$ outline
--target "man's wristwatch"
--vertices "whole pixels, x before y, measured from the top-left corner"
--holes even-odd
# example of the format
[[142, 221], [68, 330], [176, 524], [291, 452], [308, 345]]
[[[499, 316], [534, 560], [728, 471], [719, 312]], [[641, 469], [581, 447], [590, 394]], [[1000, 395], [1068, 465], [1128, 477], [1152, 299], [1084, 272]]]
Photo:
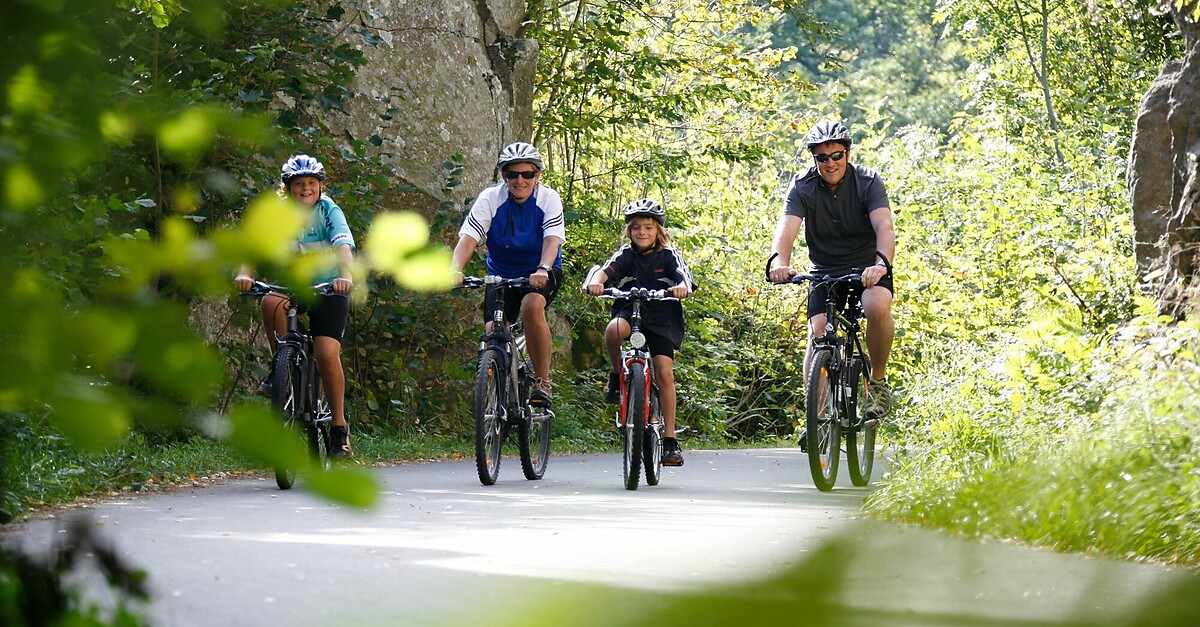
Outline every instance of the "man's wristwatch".
[[548, 273], [552, 270], [552, 266], [544, 264], [539, 264], [536, 268], [540, 270], [544, 270]]

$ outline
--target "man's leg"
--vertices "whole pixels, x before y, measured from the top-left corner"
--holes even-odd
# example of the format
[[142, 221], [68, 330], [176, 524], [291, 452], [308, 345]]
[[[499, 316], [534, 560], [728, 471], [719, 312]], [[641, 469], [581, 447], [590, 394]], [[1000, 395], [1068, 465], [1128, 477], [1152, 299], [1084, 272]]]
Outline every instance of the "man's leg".
[[894, 321], [891, 310], [893, 297], [890, 291], [881, 287], [874, 287], [864, 292], [862, 299], [867, 320], [866, 342], [872, 368], [872, 377], [877, 380], [886, 380], [886, 370], [894, 338]]

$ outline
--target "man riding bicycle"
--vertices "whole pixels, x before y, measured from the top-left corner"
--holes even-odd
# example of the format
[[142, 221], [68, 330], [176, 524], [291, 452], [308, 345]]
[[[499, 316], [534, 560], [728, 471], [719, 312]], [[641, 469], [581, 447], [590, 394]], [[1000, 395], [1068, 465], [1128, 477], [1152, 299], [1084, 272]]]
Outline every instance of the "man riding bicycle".
[[[787, 191], [783, 211], [775, 232], [772, 251], [779, 256], [769, 274], [771, 281], [781, 282], [798, 273], [790, 265], [794, 242], [803, 224], [812, 273], [834, 275], [862, 273], [861, 299], [867, 323], [866, 340], [872, 375], [867, 391], [866, 417], [878, 420], [891, 411], [891, 389], [886, 380], [886, 368], [894, 338], [892, 265], [895, 248], [895, 234], [893, 217], [884, 181], [874, 170], [849, 162], [852, 140], [848, 129], [842, 122], [823, 120], [812, 126], [805, 139], [815, 164], [807, 171], [794, 177]], [[804, 367], [806, 381], [810, 369], [814, 339], [824, 334], [826, 319], [824, 312], [827, 286], [818, 286], [810, 291], [808, 305], [809, 332]], [[840, 302], [844, 302], [845, 294], [836, 294]]]
[[[488, 273], [508, 279], [528, 276], [529, 286], [504, 299], [506, 305], [505, 318], [511, 321], [522, 320], [529, 354], [536, 378], [530, 397], [532, 406], [550, 408], [552, 400], [550, 377], [552, 338], [545, 311], [557, 294], [562, 278], [561, 247], [565, 240], [563, 204], [557, 191], [541, 182], [543, 163], [541, 153], [529, 143], [515, 142], [501, 151], [496, 165], [504, 180], [485, 189], [476, 199], [459, 232], [459, 238], [453, 253], [451, 269], [461, 284], [463, 269], [480, 243], [486, 243]], [[482, 311], [490, 329], [490, 317], [495, 308], [495, 303], [485, 298]]]

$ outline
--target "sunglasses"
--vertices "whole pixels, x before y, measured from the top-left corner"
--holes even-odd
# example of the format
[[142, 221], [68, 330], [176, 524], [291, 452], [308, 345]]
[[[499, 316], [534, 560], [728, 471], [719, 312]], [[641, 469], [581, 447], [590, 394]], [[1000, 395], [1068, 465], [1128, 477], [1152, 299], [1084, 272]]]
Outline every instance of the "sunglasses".
[[839, 161], [845, 156], [845, 151], [837, 151], [830, 154], [820, 154], [814, 153], [813, 156], [818, 163], [825, 163], [831, 159], [835, 161]]
[[532, 171], [514, 171], [506, 170], [502, 173], [505, 179], [514, 180], [520, 177], [526, 180], [530, 180], [536, 177], [538, 173], [536, 170]]

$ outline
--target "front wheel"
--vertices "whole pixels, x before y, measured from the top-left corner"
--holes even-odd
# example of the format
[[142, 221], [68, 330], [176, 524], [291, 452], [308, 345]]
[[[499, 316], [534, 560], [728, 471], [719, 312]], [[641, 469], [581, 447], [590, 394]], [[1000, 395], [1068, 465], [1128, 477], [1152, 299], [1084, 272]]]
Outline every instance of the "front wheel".
[[815, 352], [806, 390], [806, 409], [807, 451], [812, 478], [817, 488], [822, 491], [832, 490], [836, 479], [840, 454], [840, 426], [835, 410], [835, 394], [831, 372], [832, 355], [827, 349]]
[[869, 484], [873, 467], [875, 436], [878, 421], [874, 420], [860, 422], [858, 412], [865, 402], [866, 382], [861, 360], [855, 357], [848, 362], [848, 366], [844, 376], [846, 383], [846, 409], [850, 427], [845, 433], [847, 463], [851, 481], [854, 486], [863, 487]]
[[624, 443], [623, 460], [623, 477], [626, 490], [636, 490], [639, 484], [643, 451], [643, 439], [647, 415], [645, 364], [636, 363], [630, 366], [626, 380], [627, 392], [626, 396], [625, 421], [623, 428]]
[[476, 375], [474, 407], [475, 437], [475, 453], [478, 476], [483, 485], [493, 485], [498, 477], [504, 418], [500, 394], [500, 389], [503, 379], [502, 357], [498, 351], [489, 349], [482, 352], [480, 356]]
[[[272, 381], [272, 406], [283, 416], [286, 430], [294, 437], [301, 440], [311, 455], [320, 454], [314, 431], [303, 419], [303, 396], [300, 389], [301, 381], [296, 347], [286, 345], [279, 348], [275, 356], [273, 365], [274, 373]], [[281, 489], [290, 489], [294, 484], [296, 477], [296, 469], [280, 465], [274, 469], [277, 486]]]

